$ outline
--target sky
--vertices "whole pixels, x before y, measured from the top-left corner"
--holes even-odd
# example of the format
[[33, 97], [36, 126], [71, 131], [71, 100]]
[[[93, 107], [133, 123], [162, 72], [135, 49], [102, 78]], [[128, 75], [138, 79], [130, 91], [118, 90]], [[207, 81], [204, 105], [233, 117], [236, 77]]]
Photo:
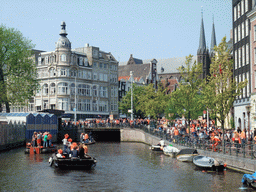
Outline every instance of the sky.
[[35, 49], [47, 51], [55, 51], [55, 43], [59, 38], [60, 26], [61, 22], [65, 21], [68, 35], [72, 48], [84, 47], [87, 42], [91, 46], [99, 47], [101, 51], [110, 52], [120, 62], [128, 61], [131, 53], [135, 57], [143, 60], [150, 59], [160, 59], [189, 56], [189, 54], [196, 55], [199, 45], [199, 41], [202, 10], [203, 10], [203, 16], [206, 40], [207, 47], [210, 47], [211, 40], [212, 24], [214, 19], [216, 33], [217, 45], [225, 35], [230, 40], [230, 31], [232, 27], [232, 0], [72, 0], [12, 0], [4, 1], [2, 0], [0, 10], [0, 20], [2, 24], [9, 28], [14, 28], [18, 30], [35, 45]]

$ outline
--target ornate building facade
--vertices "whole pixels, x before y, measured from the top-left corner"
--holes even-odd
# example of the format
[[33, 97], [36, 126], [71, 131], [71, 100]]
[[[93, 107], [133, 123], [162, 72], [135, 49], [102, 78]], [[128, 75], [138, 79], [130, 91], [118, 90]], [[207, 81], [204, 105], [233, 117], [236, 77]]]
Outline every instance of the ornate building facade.
[[67, 37], [66, 26], [65, 22], [62, 22], [59, 40], [55, 44], [56, 46], [55, 51], [49, 52], [35, 51], [35, 61], [38, 72], [38, 78], [40, 82], [40, 88], [37, 92], [34, 98], [30, 100], [28, 111], [41, 111], [47, 109], [55, 109], [62, 110], [69, 114], [74, 118], [74, 115], [77, 115], [77, 119], [94, 118], [99, 117], [108, 117], [111, 115], [118, 116], [118, 63], [111, 53], [103, 52], [97, 47], [89, 46], [87, 43], [86, 46], [81, 48], [71, 49], [71, 43]]

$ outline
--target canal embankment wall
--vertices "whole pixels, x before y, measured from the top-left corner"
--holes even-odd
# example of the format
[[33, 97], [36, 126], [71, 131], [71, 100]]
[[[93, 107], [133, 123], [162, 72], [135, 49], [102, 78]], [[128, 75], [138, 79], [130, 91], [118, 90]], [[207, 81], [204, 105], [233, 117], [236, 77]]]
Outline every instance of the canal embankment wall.
[[[252, 159], [234, 156], [228, 155], [230, 154], [225, 154], [222, 152], [215, 152], [197, 149], [199, 154], [202, 155], [211, 157], [217, 159], [215, 160], [220, 160], [227, 164], [227, 168], [228, 168], [239, 171], [248, 173], [252, 173], [256, 171], [256, 160]], [[137, 129], [125, 128], [120, 130], [120, 141], [123, 142], [140, 142], [149, 145], [155, 145], [159, 143], [160, 138], [145, 132], [143, 130]], [[188, 148], [186, 147], [174, 144], [168, 141], [165, 141], [166, 144], [171, 144], [179, 149]]]

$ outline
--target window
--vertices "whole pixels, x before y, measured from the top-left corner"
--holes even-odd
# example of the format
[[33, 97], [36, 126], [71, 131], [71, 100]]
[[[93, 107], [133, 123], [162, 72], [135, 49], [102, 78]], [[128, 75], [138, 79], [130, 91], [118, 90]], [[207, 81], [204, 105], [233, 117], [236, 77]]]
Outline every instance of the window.
[[47, 55], [45, 58], [45, 64], [48, 64], [49, 62], [49, 57]]
[[93, 65], [96, 69], [97, 66], [97, 63], [95, 62], [94, 61]]
[[93, 90], [93, 96], [96, 97], [98, 96], [98, 92], [96, 84], [95, 86], [94, 84], [93, 88], [92, 92]]
[[248, 0], [245, 0], [245, 12], [249, 11], [248, 10]]
[[58, 106], [59, 110], [68, 110], [68, 98], [59, 98], [58, 101]]
[[240, 8], [240, 4], [239, 2], [237, 9], [238, 15], [238, 19], [241, 15]]
[[92, 105], [92, 111], [98, 111], [98, 105], [96, 100], [93, 100]]
[[55, 95], [56, 87], [55, 88], [55, 83], [51, 83], [50, 86], [50, 95]]
[[91, 79], [92, 74], [89, 70], [87, 73], [88, 80], [89, 79]]
[[247, 90], [246, 95], [247, 93], [246, 97], [249, 97], [250, 90], [249, 89], [249, 72], [247, 72], [246, 75], [248, 82], [246, 88]]
[[70, 73], [71, 78], [72, 77], [76, 77], [77, 75], [77, 71], [75, 70], [71, 70]]
[[99, 80], [102, 81], [103, 81], [103, 74], [101, 73], [99, 73]]
[[63, 82], [62, 82], [58, 84], [58, 94], [60, 94], [64, 95], [68, 94], [68, 84]]
[[108, 79], [108, 75], [106, 74], [104, 74], [104, 81], [106, 81], [107, 83]]
[[38, 65], [41, 65], [41, 57], [38, 57]]
[[107, 87], [100, 86], [100, 90], [99, 93], [100, 97], [108, 97], [107, 91]]
[[99, 110], [100, 112], [104, 112], [108, 111], [107, 102], [108, 101], [99, 101]]
[[117, 106], [117, 100], [111, 100], [111, 105], [110, 103], [111, 107], [111, 111], [117, 111], [118, 107]]
[[86, 99], [85, 102], [85, 111], [91, 111], [91, 101], [88, 99]]
[[66, 69], [61, 69], [60, 74], [62, 76], [66, 76]]
[[43, 96], [47, 96], [48, 94], [48, 84], [44, 84], [42, 88], [43, 92]]
[[83, 71], [83, 79], [87, 79], [87, 71]]
[[66, 62], [66, 56], [67, 55], [63, 54], [61, 56], [61, 61]]
[[256, 41], [256, 25], [254, 25], [254, 41]]
[[240, 29], [240, 25], [238, 25], [238, 41], [240, 41], [241, 30]]
[[234, 21], [238, 20], [237, 19], [237, 14], [236, 10], [237, 10], [235, 5], [234, 10]]
[[111, 97], [117, 97], [118, 95], [118, 91], [116, 86], [112, 86], [111, 89]]
[[[244, 87], [243, 90], [243, 98], [247, 97], [246, 96], [246, 87]], [[245, 74], [246, 75], [244, 72], [243, 76], [243, 80], [244, 82], [246, 78]]]
[[94, 72], [93, 75], [93, 80], [98, 80], [97, 73]]
[[99, 63], [99, 68], [103, 68], [103, 64], [101, 63]]
[[237, 41], [237, 28], [234, 28], [234, 43], [238, 42]]
[[86, 58], [84, 58], [84, 66], [89, 66], [88, 61], [88, 59]]
[[107, 68], [107, 64], [105, 62], [104, 67], [106, 70]]
[[234, 55], [235, 69], [237, 69], [237, 50], [235, 50]]
[[246, 64], [249, 64], [249, 43], [247, 43], [246, 46]]
[[245, 64], [245, 46], [243, 44], [242, 51], [242, 66], [246, 65]]
[[75, 95], [75, 84], [73, 82], [70, 87], [70, 93], [71, 95]]
[[78, 86], [78, 95], [87, 96], [91, 96], [91, 89], [90, 85], [80, 84]]
[[246, 29], [245, 28], [246, 32], [245, 36], [247, 36], [249, 35], [249, 21], [248, 18], [245, 22], [245, 26], [246, 25], [245, 27]]
[[45, 109], [49, 108], [48, 105], [49, 104], [48, 100], [43, 100], [43, 109]]
[[244, 30], [245, 32], [244, 27], [244, 21], [242, 24], [242, 35], [241, 39], [245, 38], [244, 37]]
[[50, 77], [54, 77], [56, 75], [55, 70], [56, 69], [52, 68], [49, 70], [50, 76]]
[[242, 67], [241, 66], [241, 48], [238, 48], [238, 68]]
[[83, 57], [80, 57], [79, 61], [79, 65], [82, 66], [83, 66]]
[[244, 13], [244, 0], [242, 0], [241, 3], [241, 15], [245, 14]]

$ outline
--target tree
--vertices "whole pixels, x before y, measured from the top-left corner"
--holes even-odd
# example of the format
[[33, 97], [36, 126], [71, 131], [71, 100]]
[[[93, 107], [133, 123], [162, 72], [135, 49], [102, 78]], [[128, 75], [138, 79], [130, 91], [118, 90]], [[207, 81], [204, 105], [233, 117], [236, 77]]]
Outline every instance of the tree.
[[[138, 86], [135, 84], [133, 84], [133, 111], [134, 115], [138, 116], [139, 117], [143, 117], [144, 115], [142, 111], [138, 108], [140, 94], [144, 93], [145, 86]], [[119, 108], [124, 114], [129, 115], [128, 110], [132, 109], [131, 108], [131, 90], [129, 90], [125, 96], [122, 99], [119, 103]]]
[[192, 55], [188, 55], [190, 56], [186, 57], [185, 67], [181, 67], [178, 69], [181, 75], [182, 79], [179, 83], [179, 88], [175, 91], [171, 93], [171, 98], [169, 107], [171, 106], [172, 110], [176, 111], [180, 116], [184, 114], [186, 118], [190, 120], [191, 116], [192, 118], [196, 118], [199, 116], [197, 116], [200, 110], [201, 112], [203, 108], [202, 101], [202, 97], [200, 94], [200, 90], [202, 82], [201, 76], [202, 72], [202, 64], [198, 63], [197, 65], [196, 60], [192, 65]]
[[148, 116], [152, 117], [156, 119], [156, 118], [161, 116], [161, 114], [164, 114], [165, 109], [167, 105], [167, 102], [169, 97], [170, 96], [166, 95], [165, 90], [162, 86], [158, 86], [158, 87], [157, 91], [153, 86], [153, 84], [150, 84], [145, 87], [144, 92], [141, 92], [139, 98], [139, 105], [137, 106], [137, 110], [139, 109], [147, 116]]
[[2, 107], [5, 103], [7, 113], [10, 112], [9, 104], [17, 104], [17, 103], [22, 105], [32, 96], [38, 85], [37, 79], [36, 67], [34, 64], [32, 57], [32, 49], [34, 46], [28, 38], [23, 37], [22, 33], [12, 28], [8, 28], [2, 25], [0, 27], [0, 82], [0, 111], [2, 111]]
[[210, 67], [210, 76], [207, 77], [207, 82], [203, 89], [204, 100], [204, 104], [207, 105], [216, 116], [217, 120], [221, 123], [221, 126], [224, 132], [225, 120], [229, 113], [233, 105], [235, 98], [240, 95], [241, 91], [247, 84], [247, 80], [242, 82], [237, 83], [233, 77], [233, 61], [231, 58], [230, 51], [227, 46], [226, 41], [226, 37], [224, 37], [219, 45], [214, 48], [216, 54], [212, 60]]

